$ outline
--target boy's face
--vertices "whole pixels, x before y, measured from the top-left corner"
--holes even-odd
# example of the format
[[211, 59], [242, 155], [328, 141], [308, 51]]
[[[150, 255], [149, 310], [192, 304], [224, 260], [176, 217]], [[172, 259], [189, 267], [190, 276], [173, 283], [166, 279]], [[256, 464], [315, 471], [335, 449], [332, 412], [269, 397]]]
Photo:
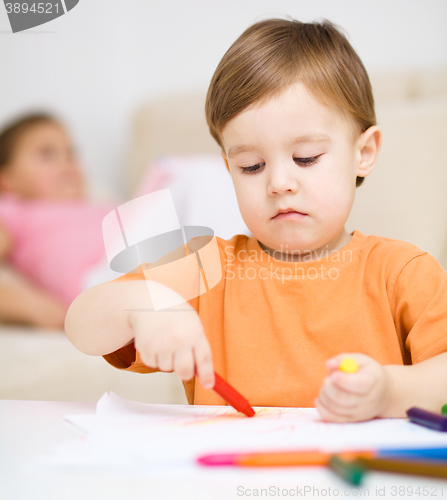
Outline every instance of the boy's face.
[[[295, 260], [300, 260], [299, 255], [321, 250], [337, 250], [345, 246], [351, 237], [344, 228], [354, 201], [357, 175], [368, 175], [374, 165], [368, 169], [360, 168], [365, 150], [362, 151], [366, 136], [360, 135], [354, 138], [352, 126], [343, 116], [319, 103], [300, 82], [290, 86], [278, 96], [249, 107], [227, 123], [222, 132], [224, 150], [222, 154], [232, 177], [241, 214], [248, 227], [264, 249], [277, 250], [283, 253], [295, 251]], [[296, 212], [278, 216], [278, 211], [288, 209]]]
[[0, 186], [2, 190], [16, 194], [24, 198], [71, 199], [83, 197], [84, 183], [82, 174], [73, 152], [71, 142], [64, 129], [56, 123], [48, 122], [42, 122], [29, 129], [18, 139], [10, 162], [0, 174]]

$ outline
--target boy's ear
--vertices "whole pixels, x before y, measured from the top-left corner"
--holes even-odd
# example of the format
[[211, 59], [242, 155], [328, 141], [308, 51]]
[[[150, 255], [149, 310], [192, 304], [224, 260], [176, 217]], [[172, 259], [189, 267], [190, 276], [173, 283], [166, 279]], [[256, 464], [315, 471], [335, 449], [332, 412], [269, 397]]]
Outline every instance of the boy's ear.
[[221, 155], [225, 163], [226, 167], [228, 171], [229, 172], [230, 172], [229, 167], [228, 161], [226, 155], [225, 151], [223, 150], [221, 150]]
[[377, 161], [382, 142], [382, 133], [379, 127], [375, 126], [371, 126], [363, 133], [361, 135], [358, 140], [358, 150], [360, 158], [357, 167], [356, 176], [365, 177], [369, 175], [373, 169]]

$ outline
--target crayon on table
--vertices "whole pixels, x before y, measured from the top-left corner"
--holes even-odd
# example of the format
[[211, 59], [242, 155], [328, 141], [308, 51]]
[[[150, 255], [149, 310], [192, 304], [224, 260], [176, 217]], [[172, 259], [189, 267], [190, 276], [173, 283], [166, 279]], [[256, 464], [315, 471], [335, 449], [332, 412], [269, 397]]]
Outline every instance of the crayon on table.
[[436, 430], [443, 432], [447, 432], [447, 416], [428, 411], [417, 407], [413, 407], [406, 411], [408, 418], [414, 423]]
[[329, 453], [318, 450], [279, 451], [259, 452], [245, 452], [217, 454], [209, 454], [203, 455], [197, 458], [197, 462], [201, 465], [210, 466], [237, 466], [246, 467], [279, 466], [326, 466], [332, 456], [337, 455], [344, 460], [353, 460], [359, 457], [368, 458], [382, 458], [404, 460], [423, 460], [444, 461], [447, 466], [447, 447], [422, 447], [420, 448], [387, 448], [372, 450], [352, 450], [334, 453]]
[[340, 456], [334, 455], [329, 460], [329, 467], [339, 476], [351, 484], [355, 485], [359, 485], [361, 483], [363, 476], [365, 472], [365, 468], [359, 464], [356, 460], [351, 461], [349, 460], [343, 460]]
[[392, 459], [368, 458], [360, 457], [354, 461], [366, 470], [371, 469], [381, 471], [397, 472], [406, 474], [436, 477], [442, 477], [447, 478], [447, 465], [445, 461], [424, 461], [408, 460]]
[[327, 465], [331, 455], [326, 453], [322, 453], [318, 451], [307, 451], [309, 452], [291, 453], [267, 453], [249, 454], [236, 459], [238, 466], [252, 467], [267, 466], [323, 466]]
[[[214, 454], [203, 455], [197, 458], [197, 462], [201, 465], [212, 466], [237, 466], [246, 467], [299, 466], [327, 466], [330, 459], [333, 455], [315, 450], [307, 450], [309, 451], [287, 452], [272, 452], [236, 453]], [[349, 455], [348, 458], [355, 459], [358, 455]]]
[[217, 393], [237, 410], [245, 414], [249, 417], [256, 415], [253, 409], [246, 398], [245, 398], [229, 384], [223, 379], [214, 371], [215, 379], [215, 384], [213, 388]]
[[[246, 398], [245, 398], [235, 389], [227, 382], [214, 371], [215, 379], [215, 384], [212, 389], [218, 394], [226, 401], [237, 410], [245, 414], [249, 417], [256, 415], [253, 409]], [[195, 374], [197, 375], [197, 370], [195, 370]]]
[[447, 415], [447, 404], [445, 404], [441, 409], [441, 413], [444, 415]]

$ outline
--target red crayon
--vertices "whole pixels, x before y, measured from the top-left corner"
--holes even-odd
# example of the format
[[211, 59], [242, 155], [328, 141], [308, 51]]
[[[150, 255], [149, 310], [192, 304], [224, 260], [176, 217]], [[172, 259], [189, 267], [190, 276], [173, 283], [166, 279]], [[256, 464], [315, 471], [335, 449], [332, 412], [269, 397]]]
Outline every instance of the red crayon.
[[[215, 384], [212, 389], [218, 394], [226, 401], [237, 410], [245, 414], [249, 417], [256, 415], [253, 409], [246, 398], [245, 398], [229, 384], [223, 379], [214, 371], [215, 379]], [[197, 374], [197, 370], [195, 370], [196, 376]]]
[[214, 371], [215, 379], [215, 384], [213, 388], [217, 393], [237, 410], [245, 414], [249, 417], [256, 415], [254, 411], [247, 399], [246, 399], [229, 384], [223, 379]]

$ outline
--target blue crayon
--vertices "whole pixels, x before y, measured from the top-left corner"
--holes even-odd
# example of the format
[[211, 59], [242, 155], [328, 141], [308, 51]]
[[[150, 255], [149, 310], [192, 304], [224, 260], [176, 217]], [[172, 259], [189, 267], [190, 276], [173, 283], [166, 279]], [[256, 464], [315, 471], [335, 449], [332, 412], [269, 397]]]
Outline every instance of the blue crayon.
[[436, 430], [443, 432], [447, 432], [447, 416], [445, 416], [415, 407], [412, 407], [406, 412], [409, 419], [414, 423]]
[[423, 447], [421, 448], [406, 448], [396, 449], [392, 448], [386, 449], [387, 448], [378, 450], [376, 454], [376, 458], [384, 458], [409, 459], [425, 459], [443, 461], [447, 461], [447, 447]]

